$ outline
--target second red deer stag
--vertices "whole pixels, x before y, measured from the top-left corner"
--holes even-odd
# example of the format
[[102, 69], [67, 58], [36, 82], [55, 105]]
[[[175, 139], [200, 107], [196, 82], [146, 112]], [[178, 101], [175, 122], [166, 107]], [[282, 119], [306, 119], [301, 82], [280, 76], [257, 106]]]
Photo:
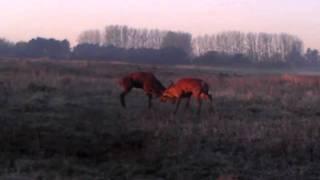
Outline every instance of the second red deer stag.
[[148, 107], [151, 108], [152, 106], [152, 98], [153, 96], [160, 97], [165, 89], [163, 85], [161, 83], [152, 73], [146, 72], [134, 72], [120, 79], [119, 84], [123, 91], [120, 95], [120, 100], [122, 107], [126, 108], [125, 96], [133, 89], [131, 88], [136, 88], [143, 89], [143, 90], [148, 97]]
[[210, 102], [210, 110], [212, 107], [212, 96], [208, 93], [209, 91], [209, 87], [207, 83], [200, 79], [190, 78], [184, 78], [171, 85], [164, 91], [161, 97], [161, 101], [166, 102], [166, 101], [170, 101], [177, 104], [174, 113], [176, 113], [177, 112], [182, 98], [187, 98], [186, 108], [188, 108], [190, 103], [190, 99], [192, 95], [196, 100], [197, 100], [198, 104], [197, 114], [200, 114], [201, 104], [202, 106], [202, 100], [209, 100]]

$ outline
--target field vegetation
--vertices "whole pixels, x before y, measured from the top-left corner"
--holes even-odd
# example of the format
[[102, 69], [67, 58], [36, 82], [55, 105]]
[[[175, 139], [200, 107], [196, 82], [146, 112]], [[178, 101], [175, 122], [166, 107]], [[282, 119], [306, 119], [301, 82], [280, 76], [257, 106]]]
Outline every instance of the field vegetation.
[[[76, 180], [101, 179], [185, 179], [318, 179], [320, 175], [320, 78], [315, 75], [301, 75], [284, 72], [266, 73], [227, 70], [219, 68], [209, 68], [139, 65], [94, 61], [5, 60], [0, 60], [0, 178], [5, 179], [46, 179], [50, 180], [71, 179]], [[154, 109], [147, 109], [147, 97], [139, 90], [132, 91], [127, 97], [127, 110], [122, 109], [119, 100], [120, 90], [117, 85], [117, 79], [132, 71], [152, 71], [166, 87], [171, 80], [175, 81], [182, 77], [198, 77], [210, 83], [214, 112], [209, 111], [209, 106], [204, 102], [201, 116], [197, 116], [194, 100], [191, 110], [181, 110], [173, 116], [174, 105], [161, 103], [158, 99], [154, 99]]]

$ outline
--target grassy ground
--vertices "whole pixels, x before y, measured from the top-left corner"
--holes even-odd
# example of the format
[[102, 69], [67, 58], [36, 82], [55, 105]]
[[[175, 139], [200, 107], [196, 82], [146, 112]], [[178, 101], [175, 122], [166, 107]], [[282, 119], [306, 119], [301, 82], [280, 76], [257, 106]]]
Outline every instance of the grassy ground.
[[[78, 180], [97, 179], [180, 179], [184, 180], [195, 179], [320, 179], [320, 107], [320, 78], [313, 76], [262, 73], [246, 73], [205, 69], [175, 67], [131, 65], [90, 61], [44, 61], [32, 60], [11, 61], [1, 60], [0, 68], [0, 179], [47, 179], [51, 180], [70, 179]], [[176, 80], [180, 77], [189, 76], [202, 78], [210, 84], [214, 102], [214, 112], [209, 111], [205, 103], [200, 118], [195, 114], [195, 104], [189, 112], [181, 109], [176, 116], [171, 113], [175, 107], [171, 104], [164, 104], [155, 99], [153, 110], [147, 110], [147, 99], [141, 91], [133, 91], [127, 98], [128, 110], [121, 109], [118, 97], [120, 92], [116, 84], [118, 78], [131, 71], [152, 71], [166, 85], [172, 80]]]

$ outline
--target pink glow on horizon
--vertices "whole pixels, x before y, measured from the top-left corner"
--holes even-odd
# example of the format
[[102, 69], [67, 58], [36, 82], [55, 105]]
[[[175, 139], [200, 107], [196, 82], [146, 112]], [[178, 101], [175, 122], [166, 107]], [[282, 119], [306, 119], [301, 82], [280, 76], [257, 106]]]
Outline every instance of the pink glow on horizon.
[[198, 1], [194, 0], [141, 0], [137, 1], [133, 0], [67, 0], [12, 0], [1, 2], [0, 10], [0, 37], [4, 37], [14, 41], [23, 40], [28, 40], [36, 36], [51, 37], [62, 39], [67, 38], [74, 44], [79, 33], [84, 30], [91, 29], [103, 29], [104, 25], [117, 24], [124, 24], [135, 27], [167, 29], [186, 31], [190, 32], [195, 35], [218, 32], [226, 30], [233, 30], [259, 32], [286, 32], [297, 35], [305, 41], [305, 46], [320, 49], [320, 10], [320, 1], [314, 0], [271, 0], [267, 1], [257, 0], [217, 0], [213, 1], [207, 0]]

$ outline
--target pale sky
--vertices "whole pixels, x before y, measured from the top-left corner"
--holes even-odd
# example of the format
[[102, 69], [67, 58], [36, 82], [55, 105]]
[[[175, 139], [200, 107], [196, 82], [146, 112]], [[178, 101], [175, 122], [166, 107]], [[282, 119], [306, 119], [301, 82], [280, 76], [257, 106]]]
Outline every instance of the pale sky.
[[107, 25], [116, 24], [147, 28], [155, 28], [167, 30], [177, 30], [190, 32], [194, 35], [208, 34], [228, 30], [237, 30], [247, 32], [267, 32], [276, 33], [285, 32], [299, 36], [305, 42], [305, 46], [320, 49], [320, 0], [0, 0], [0, 37], [4, 37], [12, 41], [27, 40], [37, 36], [50, 37], [61, 39], [68, 38], [74, 45], [80, 32], [89, 29], [97, 29], [101, 30]]

